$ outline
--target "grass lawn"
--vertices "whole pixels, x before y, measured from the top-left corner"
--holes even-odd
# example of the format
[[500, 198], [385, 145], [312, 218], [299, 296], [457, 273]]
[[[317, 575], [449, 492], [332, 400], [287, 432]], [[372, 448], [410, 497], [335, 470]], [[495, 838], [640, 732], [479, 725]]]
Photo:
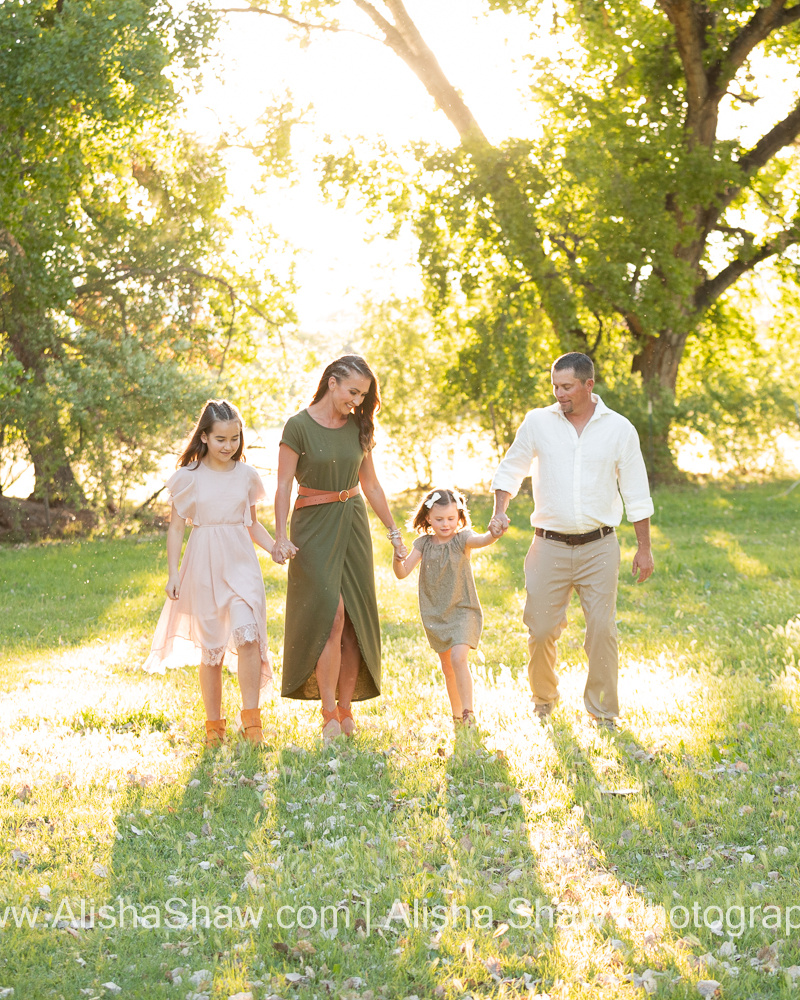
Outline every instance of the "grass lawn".
[[[162, 603], [167, 561], [163, 536], [0, 549], [0, 997], [31, 998], [280, 998], [637, 997], [793, 997], [800, 987], [800, 849], [798, 845], [800, 592], [799, 491], [783, 496], [784, 483], [731, 491], [719, 488], [657, 492], [654, 537], [656, 575], [643, 587], [628, 580], [635, 536], [624, 524], [619, 619], [623, 719], [617, 735], [592, 729], [583, 711], [582, 615], [576, 602], [561, 644], [562, 698], [548, 729], [533, 722], [526, 676], [521, 562], [530, 539], [527, 499], [514, 501], [510, 534], [473, 558], [486, 620], [481, 651], [473, 657], [479, 736], [454, 740], [442, 677], [417, 618], [415, 580], [395, 581], [383, 532], [374, 533], [384, 652], [383, 698], [357, 706], [358, 737], [322, 747], [316, 705], [275, 700], [265, 708], [267, 745], [257, 751], [234, 740], [215, 753], [201, 749], [202, 711], [196, 677], [190, 668], [154, 678], [139, 671]], [[273, 650], [280, 667], [285, 570], [263, 561]], [[229, 719], [238, 707], [236, 680], [226, 680], [225, 703]], [[486, 524], [489, 503], [476, 498], [472, 507], [477, 528]]]

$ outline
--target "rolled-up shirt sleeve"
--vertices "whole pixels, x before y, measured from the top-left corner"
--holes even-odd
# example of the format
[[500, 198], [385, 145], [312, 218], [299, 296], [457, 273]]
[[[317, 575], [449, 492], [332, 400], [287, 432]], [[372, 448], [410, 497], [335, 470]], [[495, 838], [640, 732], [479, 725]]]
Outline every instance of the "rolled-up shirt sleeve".
[[528, 413], [519, 428], [512, 444], [496, 470], [491, 486], [492, 491], [501, 490], [510, 494], [513, 499], [518, 492], [522, 481], [530, 472], [532, 463], [536, 453], [533, 426], [532, 414]]
[[655, 508], [650, 494], [646, 467], [641, 451], [638, 434], [632, 425], [617, 467], [617, 473], [620, 493], [624, 503], [627, 520], [633, 522], [652, 517]]

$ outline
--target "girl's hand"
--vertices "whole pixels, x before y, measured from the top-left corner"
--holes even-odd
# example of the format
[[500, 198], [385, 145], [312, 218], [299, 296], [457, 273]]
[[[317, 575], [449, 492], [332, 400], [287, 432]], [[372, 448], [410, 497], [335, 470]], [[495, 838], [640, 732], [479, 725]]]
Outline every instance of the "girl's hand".
[[170, 574], [165, 589], [168, 598], [172, 600], [177, 600], [180, 593], [180, 577], [176, 574]]
[[287, 558], [293, 558], [299, 550], [289, 539], [276, 539], [273, 545], [271, 554], [274, 562], [280, 565], [284, 565]]
[[489, 523], [488, 529], [494, 538], [497, 539], [508, 530], [509, 524], [509, 520], [506, 514], [501, 512], [496, 512], [492, 517]]

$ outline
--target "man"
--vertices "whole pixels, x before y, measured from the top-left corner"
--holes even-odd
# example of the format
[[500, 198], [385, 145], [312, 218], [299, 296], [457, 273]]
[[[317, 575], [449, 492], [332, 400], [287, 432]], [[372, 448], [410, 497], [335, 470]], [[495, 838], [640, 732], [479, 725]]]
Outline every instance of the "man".
[[577, 591], [585, 614], [588, 675], [584, 695], [586, 709], [599, 726], [613, 729], [618, 711], [617, 685], [618, 655], [615, 617], [620, 550], [614, 530], [621, 521], [623, 499], [628, 520], [633, 522], [638, 545], [631, 571], [641, 584], [653, 573], [649, 520], [654, 510], [636, 429], [625, 417], [609, 409], [594, 392], [594, 366], [589, 356], [574, 352], [560, 356], [552, 365], [551, 378], [556, 404], [528, 412], [494, 477], [495, 507], [489, 529], [498, 536], [508, 530], [507, 506], [530, 470], [535, 508], [530, 520], [536, 532], [525, 560], [526, 603], [523, 618], [529, 632], [529, 678], [537, 716], [545, 722], [559, 699], [555, 644], [567, 623], [566, 614], [573, 588]]

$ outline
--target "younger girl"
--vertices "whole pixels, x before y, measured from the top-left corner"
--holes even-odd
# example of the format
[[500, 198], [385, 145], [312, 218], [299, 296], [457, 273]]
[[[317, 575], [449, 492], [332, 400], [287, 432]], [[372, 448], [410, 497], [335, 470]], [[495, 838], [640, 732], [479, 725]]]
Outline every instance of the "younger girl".
[[[175, 643], [187, 639], [202, 650], [199, 678], [206, 714], [206, 746], [221, 744], [226, 732], [226, 719], [221, 717], [223, 659], [227, 650], [238, 659], [238, 677], [242, 700], [241, 722], [245, 737], [256, 745], [263, 741], [259, 706], [261, 694], [271, 685], [272, 673], [267, 643], [265, 590], [260, 567], [252, 542], [271, 553], [274, 541], [256, 518], [256, 503], [266, 496], [260, 475], [243, 461], [243, 423], [237, 408], [225, 400], [208, 400], [189, 441], [167, 486], [173, 502], [167, 538], [168, 576], [166, 592], [169, 599], [162, 610], [145, 670], [163, 673], [169, 659]], [[191, 520], [192, 529], [179, 570], [178, 566], [186, 521]]]
[[483, 623], [483, 614], [475, 587], [470, 561], [470, 550], [490, 545], [497, 539], [489, 532], [478, 534], [471, 529], [468, 511], [463, 498], [457, 491], [439, 489], [430, 492], [420, 503], [413, 517], [412, 525], [422, 536], [415, 541], [409, 555], [403, 559], [396, 552], [392, 563], [395, 576], [402, 580], [420, 563], [419, 592], [420, 613], [428, 640], [441, 661], [455, 725], [475, 726], [473, 707], [473, 683], [468, 663], [468, 649], [478, 647]]

